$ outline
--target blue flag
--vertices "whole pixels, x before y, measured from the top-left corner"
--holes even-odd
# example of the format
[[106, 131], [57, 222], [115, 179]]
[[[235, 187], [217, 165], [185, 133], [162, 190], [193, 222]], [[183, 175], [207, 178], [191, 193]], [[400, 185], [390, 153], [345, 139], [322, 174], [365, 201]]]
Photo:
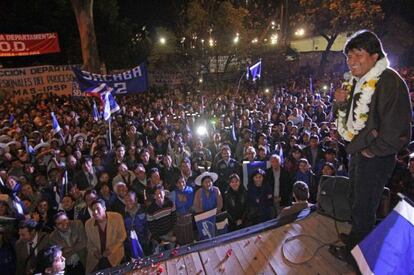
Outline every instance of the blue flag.
[[51, 112], [52, 121], [52, 125], [54, 134], [58, 133], [62, 130], [61, 129], [59, 125], [58, 121], [54, 113], [55, 112]]
[[15, 119], [13, 112], [11, 115], [10, 113], [9, 120], [9, 124], [12, 125]]
[[104, 83], [86, 90], [85, 91], [87, 95], [94, 96], [98, 98], [100, 100], [101, 106], [104, 110], [103, 114], [104, 120], [108, 120], [111, 114], [112, 114], [120, 110], [120, 107], [115, 100], [115, 99], [112, 94], [113, 89], [106, 84]]
[[236, 143], [237, 141], [237, 137], [234, 122], [231, 127], [231, 139], [233, 143]]
[[362, 274], [414, 274], [414, 207], [406, 201], [402, 199], [394, 209], [367, 237], [351, 251], [357, 263]]
[[312, 94], [314, 94], [313, 81], [311, 76], [309, 79], [309, 88]]
[[131, 257], [135, 259], [143, 258], [144, 256], [143, 250], [138, 238], [136, 231], [133, 228], [130, 232], [131, 251]]
[[247, 67], [247, 72], [246, 77], [248, 81], [250, 78], [254, 81], [259, 78], [261, 77], [261, 60], [254, 65], [250, 67]]
[[35, 152], [32, 146], [28, 144], [28, 141], [26, 136], [24, 136], [23, 141], [24, 147], [25, 145], [25, 150], [28, 155], [31, 155], [35, 153]]
[[93, 111], [92, 109], [93, 117], [94, 121], [98, 121], [100, 116], [97, 106], [95, 101], [93, 101]]
[[210, 210], [194, 216], [194, 217], [199, 234], [200, 240], [210, 239], [214, 237], [215, 237], [216, 231], [216, 218], [217, 208], [213, 208], [215, 209]]

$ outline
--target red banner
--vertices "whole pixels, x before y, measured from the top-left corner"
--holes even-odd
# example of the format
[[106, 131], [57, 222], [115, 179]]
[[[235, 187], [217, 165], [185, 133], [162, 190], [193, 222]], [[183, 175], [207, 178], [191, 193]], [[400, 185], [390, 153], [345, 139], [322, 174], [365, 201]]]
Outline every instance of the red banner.
[[0, 34], [0, 57], [22, 56], [35, 55], [60, 52], [60, 50], [57, 33], [43, 33], [39, 34]]

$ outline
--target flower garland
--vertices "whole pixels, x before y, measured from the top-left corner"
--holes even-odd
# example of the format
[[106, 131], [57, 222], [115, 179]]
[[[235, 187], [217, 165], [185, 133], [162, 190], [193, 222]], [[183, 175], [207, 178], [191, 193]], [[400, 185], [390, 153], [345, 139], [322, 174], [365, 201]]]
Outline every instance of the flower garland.
[[[361, 78], [360, 78], [356, 84], [354, 92], [354, 99], [357, 94], [361, 94], [356, 104], [355, 109], [352, 110], [352, 103], [349, 117], [346, 117], [346, 110], [338, 110], [338, 116], [336, 122], [337, 128], [339, 133], [345, 140], [350, 142], [366, 125], [368, 119], [369, 105], [374, 94], [379, 77], [382, 73], [389, 65], [389, 63], [386, 57], [376, 62], [375, 66], [366, 74]], [[347, 81], [343, 82], [343, 87], [348, 93], [348, 101], [349, 99], [352, 88], [352, 83], [357, 77], [353, 76]], [[355, 115], [351, 115], [352, 112]]]

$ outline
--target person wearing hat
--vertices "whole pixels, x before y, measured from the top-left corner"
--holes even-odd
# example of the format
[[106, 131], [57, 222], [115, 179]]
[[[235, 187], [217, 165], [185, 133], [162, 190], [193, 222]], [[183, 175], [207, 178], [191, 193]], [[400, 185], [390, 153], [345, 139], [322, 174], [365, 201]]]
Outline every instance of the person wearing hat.
[[248, 190], [247, 195], [248, 205], [247, 224], [252, 225], [264, 222], [274, 217], [273, 204], [273, 197], [272, 190], [271, 186], [264, 181], [265, 177], [265, 171], [260, 168], [254, 171], [248, 184]]
[[195, 213], [199, 213], [211, 210], [212, 209], [217, 208], [217, 212], [221, 211], [223, 207], [223, 201], [221, 193], [219, 188], [212, 185], [218, 178], [218, 174], [211, 172], [204, 172], [196, 178], [195, 183], [197, 186], [201, 186], [201, 188], [197, 190], [195, 194], [193, 208]]

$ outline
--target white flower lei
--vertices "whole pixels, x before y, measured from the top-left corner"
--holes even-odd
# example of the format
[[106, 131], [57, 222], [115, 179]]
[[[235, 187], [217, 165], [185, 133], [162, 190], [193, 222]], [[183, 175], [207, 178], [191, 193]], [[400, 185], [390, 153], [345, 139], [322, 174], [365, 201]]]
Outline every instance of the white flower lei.
[[[378, 61], [370, 71], [357, 81], [354, 92], [354, 96], [361, 93], [354, 110], [351, 109], [349, 117], [346, 117], [346, 111], [338, 110], [338, 115], [336, 123], [339, 134], [347, 141], [352, 141], [355, 136], [364, 128], [368, 119], [369, 106], [377, 84], [379, 77], [382, 73], [389, 65], [389, 60], [385, 57]], [[348, 90], [349, 94], [352, 88], [353, 81], [358, 78], [351, 76], [350, 80], [344, 82], [343, 87]], [[353, 110], [354, 115], [350, 114]]]

